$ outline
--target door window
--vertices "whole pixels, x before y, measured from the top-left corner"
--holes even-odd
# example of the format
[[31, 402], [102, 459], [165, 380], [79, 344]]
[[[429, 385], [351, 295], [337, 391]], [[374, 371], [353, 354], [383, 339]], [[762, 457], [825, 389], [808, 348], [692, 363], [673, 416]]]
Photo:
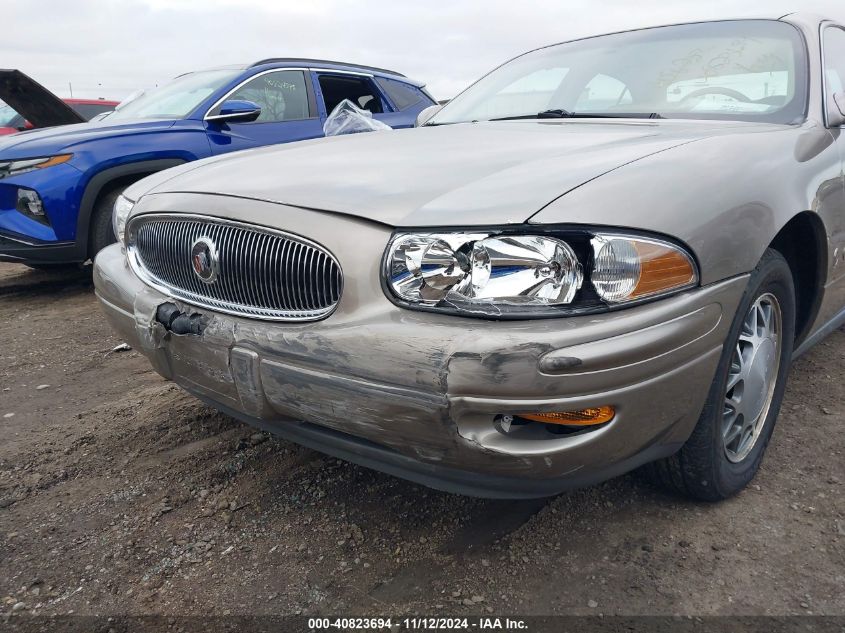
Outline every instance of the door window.
[[404, 110], [417, 104], [425, 98], [421, 90], [411, 85], [395, 80], [380, 77], [376, 77], [376, 81], [379, 85], [388, 95], [397, 109]]
[[838, 28], [829, 28], [825, 31], [824, 42], [826, 84], [828, 96], [845, 91], [845, 30]]
[[372, 113], [376, 114], [384, 112], [382, 101], [372, 82], [368, 78], [348, 75], [319, 75], [319, 82], [326, 108], [326, 112], [330, 114], [341, 101], [348, 99], [357, 106]]
[[253, 102], [261, 107], [261, 113], [256, 122], [263, 123], [306, 119], [310, 117], [305, 75], [303, 71], [280, 71], [262, 74], [256, 77], [235, 91], [226, 100], [244, 100]]

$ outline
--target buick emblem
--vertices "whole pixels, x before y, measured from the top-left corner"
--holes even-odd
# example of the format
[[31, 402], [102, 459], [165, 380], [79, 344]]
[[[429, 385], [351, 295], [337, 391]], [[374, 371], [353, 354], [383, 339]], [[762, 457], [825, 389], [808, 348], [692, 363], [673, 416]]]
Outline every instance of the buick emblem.
[[216, 246], [210, 238], [204, 237], [200, 237], [194, 242], [191, 252], [191, 261], [194, 272], [201, 281], [207, 284], [214, 283], [218, 276], [219, 272], [219, 263]]

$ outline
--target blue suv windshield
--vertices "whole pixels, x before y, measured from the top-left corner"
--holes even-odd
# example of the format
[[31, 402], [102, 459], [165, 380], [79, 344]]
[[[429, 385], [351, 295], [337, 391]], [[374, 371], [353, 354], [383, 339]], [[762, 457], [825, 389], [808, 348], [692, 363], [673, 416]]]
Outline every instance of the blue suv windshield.
[[119, 106], [117, 110], [108, 117], [109, 121], [143, 119], [172, 119], [186, 117], [213, 93], [244, 71], [228, 69], [196, 72], [181, 76], [164, 86], [143, 94]]

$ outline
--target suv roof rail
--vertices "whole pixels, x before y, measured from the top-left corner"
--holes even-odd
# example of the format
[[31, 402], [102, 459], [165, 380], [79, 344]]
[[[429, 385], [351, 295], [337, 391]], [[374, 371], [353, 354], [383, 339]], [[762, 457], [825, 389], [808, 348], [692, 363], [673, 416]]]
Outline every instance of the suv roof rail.
[[395, 71], [378, 67], [335, 61], [321, 59], [303, 58], [266, 58], [253, 63], [248, 67], [253, 68], [264, 64], [277, 63], [291, 63], [320, 64], [341, 66], [389, 74], [401, 77], [405, 77], [405, 75]]

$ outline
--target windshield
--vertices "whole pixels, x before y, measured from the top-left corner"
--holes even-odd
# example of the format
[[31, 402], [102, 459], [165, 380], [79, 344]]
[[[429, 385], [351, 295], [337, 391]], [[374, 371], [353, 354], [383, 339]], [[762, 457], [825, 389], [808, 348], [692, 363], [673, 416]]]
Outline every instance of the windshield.
[[212, 94], [240, 74], [241, 70], [214, 70], [191, 73], [177, 78], [164, 86], [145, 93], [123, 104], [113, 113], [109, 115], [109, 120], [150, 119], [172, 119], [185, 117], [193, 111]]
[[741, 20], [663, 27], [597, 37], [548, 47], [523, 55], [493, 71], [450, 102], [428, 122], [433, 125], [517, 117], [531, 117], [552, 111], [565, 115], [593, 113], [602, 116], [626, 116], [738, 120], [790, 123], [801, 121], [805, 115], [807, 94], [806, 57], [802, 36], [796, 28], [781, 21]]

